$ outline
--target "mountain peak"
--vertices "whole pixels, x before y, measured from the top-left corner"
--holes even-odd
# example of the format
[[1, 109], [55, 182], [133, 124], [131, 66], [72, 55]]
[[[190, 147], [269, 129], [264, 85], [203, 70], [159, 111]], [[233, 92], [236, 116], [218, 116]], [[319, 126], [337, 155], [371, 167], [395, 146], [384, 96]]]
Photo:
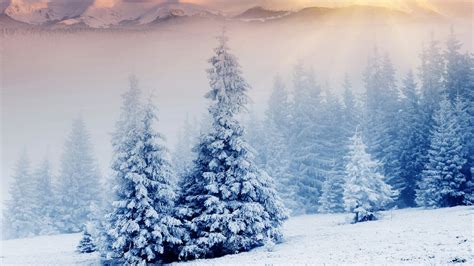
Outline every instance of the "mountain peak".
[[273, 10], [267, 9], [261, 6], [255, 6], [246, 10], [242, 13], [234, 17], [234, 18], [244, 20], [264, 20], [280, 18], [287, 15], [291, 13], [290, 11], [277, 10]]
[[63, 20], [69, 18], [78, 16], [83, 13], [92, 2], [92, 0], [51, 1], [47, 0], [32, 1], [18, 0], [11, 0], [9, 5], [5, 9], [4, 13], [13, 19], [30, 24], [44, 24], [49, 22]]
[[106, 28], [122, 24], [127, 21], [134, 21], [138, 24], [146, 24], [161, 19], [172, 17], [199, 16], [217, 16], [221, 13], [190, 3], [181, 3], [177, 1], [154, 2], [154, 1], [137, 2], [120, 0], [74, 0], [60, 1], [40, 0], [34, 1], [16, 0], [12, 0], [5, 10], [5, 14], [14, 20], [34, 25], [53, 24], [58, 23], [64, 26], [69, 26], [77, 24], [83, 24], [93, 28]]

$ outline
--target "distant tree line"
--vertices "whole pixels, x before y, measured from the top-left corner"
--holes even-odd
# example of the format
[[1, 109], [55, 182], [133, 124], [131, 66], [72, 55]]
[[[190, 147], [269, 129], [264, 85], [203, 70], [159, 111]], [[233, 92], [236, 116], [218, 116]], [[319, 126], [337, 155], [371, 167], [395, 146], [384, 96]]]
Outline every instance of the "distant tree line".
[[421, 63], [417, 72], [419, 84], [413, 71], [407, 72], [401, 83], [397, 82], [396, 71], [388, 55], [381, 56], [377, 49], [369, 56], [363, 78], [365, 93], [359, 97], [355, 96], [347, 75], [342, 85], [343, 90], [342, 97], [336, 97], [329, 88], [323, 88], [316, 82], [315, 73], [301, 64], [294, 67], [292, 90], [288, 90], [280, 77], [276, 78], [263, 121], [252, 120], [249, 135], [250, 142], [257, 151], [257, 161], [275, 180], [280, 194], [294, 214], [325, 212], [343, 212], [349, 210], [343, 192], [350, 188], [351, 170], [347, 168], [354, 156], [350, 151], [355, 144], [353, 137], [357, 129], [369, 155], [377, 164], [376, 169], [393, 191], [392, 195], [393, 203], [387, 203], [384, 207], [447, 207], [459, 205], [471, 205], [473, 200], [474, 114], [474, 83], [473, 56], [468, 53], [461, 53], [462, 46], [452, 31], [443, 50], [439, 42], [433, 39], [424, 47], [420, 57]]
[[59, 175], [53, 175], [50, 159], [46, 158], [36, 169], [32, 169], [26, 150], [22, 153], [16, 165], [12, 182], [9, 193], [10, 197], [6, 204], [2, 229], [4, 238], [14, 238], [29, 237], [37, 235], [81, 232], [86, 222], [91, 219], [102, 203], [104, 194], [102, 192], [104, 187], [98, 166], [94, 158], [89, 136], [81, 117], [73, 122], [72, 129], [64, 145], [64, 149], [61, 159]]

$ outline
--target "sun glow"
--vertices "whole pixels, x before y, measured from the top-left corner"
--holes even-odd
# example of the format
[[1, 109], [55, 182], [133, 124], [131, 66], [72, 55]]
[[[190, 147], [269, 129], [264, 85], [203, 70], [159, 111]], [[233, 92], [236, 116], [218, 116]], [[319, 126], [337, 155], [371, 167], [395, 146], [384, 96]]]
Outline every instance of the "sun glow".
[[411, 11], [414, 6], [435, 12], [439, 14], [439, 10], [428, 0], [353, 0], [349, 1], [338, 1], [345, 5], [366, 5], [383, 7], [400, 10], [407, 11]]
[[95, 0], [94, 3], [94, 7], [99, 8], [110, 8], [114, 6], [118, 1], [119, 0]]

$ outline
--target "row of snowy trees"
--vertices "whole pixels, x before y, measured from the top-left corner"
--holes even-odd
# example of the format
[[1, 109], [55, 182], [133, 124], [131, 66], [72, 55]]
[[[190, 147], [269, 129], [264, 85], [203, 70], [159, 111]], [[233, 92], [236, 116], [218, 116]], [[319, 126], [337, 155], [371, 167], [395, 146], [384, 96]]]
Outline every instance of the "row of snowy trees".
[[[221, 36], [208, 70], [210, 90], [205, 97], [210, 100], [209, 118], [200, 135], [188, 121], [172, 160], [168, 154], [163, 137], [155, 129], [157, 111], [151, 99], [144, 103], [136, 78], [132, 78], [129, 91], [123, 95], [122, 113], [112, 138], [113, 154], [112, 177], [103, 190], [108, 201], [102, 200], [98, 175], [83, 122], [74, 123], [72, 134], [67, 141], [57, 182], [52, 182], [49, 168], [45, 166], [35, 175], [29, 174], [28, 159], [20, 159], [5, 218], [12, 238], [53, 231], [78, 232], [88, 221], [90, 226], [79, 246], [86, 252], [99, 248], [104, 258], [127, 264], [156, 263], [180, 259], [208, 258], [244, 251], [283, 239], [279, 228], [288, 215], [278, 195], [294, 213], [337, 212], [350, 211], [355, 213], [355, 222], [375, 219], [375, 212], [392, 206], [405, 207], [410, 206], [441, 207], [472, 203], [473, 187], [472, 179], [474, 111], [473, 60], [470, 54], [461, 54], [459, 42], [451, 34], [444, 54], [434, 39], [422, 53], [418, 88], [413, 72], [408, 73], [400, 87], [397, 83], [395, 70], [388, 56], [380, 57], [376, 51], [370, 58], [364, 75], [365, 93], [362, 97], [355, 97], [348, 77], [344, 82], [342, 99], [318, 85], [313, 71], [298, 63], [293, 72], [293, 91], [287, 90], [282, 79], [277, 76], [264, 121], [253, 119], [248, 123], [248, 135], [241, 124], [243, 110], [249, 101], [247, 94], [249, 86], [243, 78], [237, 60], [229, 51], [226, 36]], [[258, 153], [255, 158], [253, 146]]]
[[53, 175], [50, 159], [46, 159], [35, 169], [31, 169], [31, 163], [25, 150], [22, 154], [16, 165], [15, 171], [9, 193], [10, 197], [6, 204], [2, 229], [4, 238], [16, 238], [47, 234], [80, 232], [86, 222], [92, 218], [95, 209], [99, 207], [101, 200], [101, 184], [99, 170], [94, 158], [89, 137], [82, 119], [76, 119], [73, 124], [71, 132], [64, 145], [64, 151], [61, 158], [60, 171], [58, 176]]
[[[112, 167], [114, 175], [115, 189], [114, 201], [108, 208], [105, 221], [96, 223], [99, 228], [95, 237], [97, 243], [105, 259], [130, 264], [155, 263], [179, 259], [207, 258], [236, 253], [282, 240], [280, 226], [286, 218], [286, 212], [274, 188], [272, 178], [258, 168], [253, 156], [251, 147], [244, 141], [244, 131], [238, 118], [248, 101], [247, 93], [249, 86], [243, 78], [237, 60], [229, 51], [226, 36], [221, 36], [214, 56], [208, 61], [211, 65], [208, 71], [211, 90], [205, 95], [211, 102], [209, 110], [212, 125], [198, 140], [194, 149], [196, 157], [192, 163], [175, 161], [178, 168], [174, 171], [162, 136], [153, 129], [157, 111], [151, 101], [146, 104], [142, 103], [136, 80], [132, 78], [130, 90], [124, 96], [121, 119], [117, 122], [113, 140], [114, 155]], [[85, 234], [80, 247], [88, 247], [89, 234]], [[182, 151], [190, 147], [193, 138], [188, 136], [190, 143], [183, 143]], [[176, 184], [176, 171], [181, 176]]]
[[473, 135], [474, 117], [473, 59], [471, 55], [460, 53], [461, 45], [451, 33], [444, 54], [437, 41], [432, 40], [422, 53], [419, 79], [421, 86], [417, 86], [415, 74], [409, 71], [401, 85], [397, 84], [395, 69], [388, 55], [380, 56], [376, 49], [370, 57], [364, 75], [365, 94], [360, 97], [354, 95], [348, 77], [344, 80], [342, 98], [332, 94], [329, 88], [323, 89], [318, 85], [313, 71], [298, 64], [293, 71], [293, 87], [291, 91], [286, 88], [281, 78], [277, 77], [263, 122], [251, 118], [249, 142], [258, 150], [257, 162], [274, 177], [279, 191], [287, 206], [293, 210], [293, 214], [323, 212], [341, 212], [349, 209], [343, 200], [351, 176], [347, 168], [351, 158], [350, 147], [355, 144], [352, 138], [357, 127], [372, 159], [377, 165], [374, 169], [384, 176], [384, 181], [393, 188], [393, 203], [387, 202], [388, 206], [409, 207], [417, 206], [442, 207], [464, 204], [472, 204]]

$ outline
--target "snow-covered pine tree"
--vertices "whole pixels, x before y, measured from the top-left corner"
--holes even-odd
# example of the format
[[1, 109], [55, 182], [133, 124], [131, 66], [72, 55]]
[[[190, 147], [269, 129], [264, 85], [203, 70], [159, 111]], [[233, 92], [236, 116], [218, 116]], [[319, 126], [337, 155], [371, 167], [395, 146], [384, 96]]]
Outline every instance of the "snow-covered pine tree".
[[345, 182], [344, 173], [344, 159], [347, 141], [344, 130], [345, 130], [343, 107], [338, 98], [328, 90], [325, 93], [325, 100], [322, 104], [321, 117], [319, 124], [319, 138], [314, 142], [319, 148], [320, 173], [324, 176], [324, 180], [321, 191], [321, 196], [319, 200], [319, 204], [318, 211], [330, 213], [340, 212], [344, 212], [344, 206], [342, 198], [343, 192], [343, 186]]
[[347, 141], [347, 145], [343, 145], [348, 147], [349, 141], [355, 131], [358, 124], [360, 124], [360, 116], [361, 111], [357, 104], [356, 98], [352, 90], [352, 85], [348, 75], [345, 75], [343, 86], [343, 111], [344, 129]]
[[83, 234], [81, 239], [76, 249], [78, 253], [89, 253], [96, 252], [97, 250], [97, 248], [94, 242], [92, 235], [88, 232], [91, 230], [87, 227], [90, 227], [86, 225], [83, 231]]
[[446, 43], [446, 50], [444, 54], [444, 58], [446, 62], [444, 77], [443, 79], [445, 92], [447, 93], [451, 103], [454, 103], [456, 98], [458, 95], [465, 99], [469, 99], [469, 85], [470, 73], [472, 70], [469, 54], [462, 54], [460, 51], [462, 47], [462, 43], [457, 39], [455, 34], [453, 28], [451, 28], [451, 32], [449, 37]]
[[348, 76], [346, 75], [342, 86], [344, 91], [343, 96], [343, 106], [338, 107], [339, 103], [333, 101], [327, 101], [327, 103], [332, 102], [336, 104], [333, 108], [328, 110], [328, 114], [343, 112], [335, 117], [339, 117], [333, 121], [333, 127], [337, 127], [338, 132], [335, 135], [340, 137], [336, 141], [338, 149], [337, 155], [333, 158], [328, 175], [322, 186], [322, 195], [319, 204], [318, 211], [332, 213], [344, 211], [344, 207], [343, 194], [346, 177], [344, 167], [347, 163], [347, 158], [345, 155], [348, 153], [349, 149], [350, 140], [354, 133], [359, 120], [360, 111], [356, 104], [356, 100], [352, 92], [352, 86]]
[[431, 139], [431, 144], [428, 153], [428, 161], [422, 174], [422, 177], [418, 184], [419, 188], [416, 192], [416, 201], [418, 205], [426, 207], [448, 207], [462, 204], [464, 197], [464, 193], [463, 188], [467, 181], [461, 170], [466, 162], [465, 151], [462, 144], [461, 134], [459, 122], [449, 100], [446, 95], [441, 98], [440, 107], [436, 112], [434, 116], [434, 126]]
[[455, 100], [454, 105], [454, 110], [457, 121], [458, 121], [460, 136], [462, 142], [463, 150], [462, 154], [466, 155], [465, 156], [466, 162], [460, 172], [466, 177], [466, 182], [463, 187], [464, 194], [464, 198], [463, 203], [467, 205], [474, 205], [474, 183], [472, 180], [472, 174], [473, 166], [471, 160], [472, 155], [469, 154], [470, 149], [474, 144], [474, 139], [473, 127], [470, 127], [470, 123], [472, 118], [469, 113], [469, 104], [468, 106], [469, 99], [465, 99], [458, 95]]
[[425, 156], [423, 132], [424, 126], [424, 116], [420, 104], [420, 98], [416, 90], [415, 78], [413, 72], [409, 71], [403, 82], [401, 90], [403, 96], [400, 100], [401, 109], [399, 122], [400, 158], [399, 157], [401, 169], [400, 177], [403, 181], [404, 186], [400, 193], [398, 204], [399, 207], [412, 207], [416, 206], [415, 199], [415, 190], [424, 166]]
[[112, 173], [103, 176], [100, 183], [101, 193], [96, 197], [99, 199], [97, 203], [93, 202], [90, 207], [91, 211], [88, 221], [87, 225], [92, 238], [94, 239], [94, 243], [96, 244], [97, 250], [102, 255], [107, 253], [110, 248], [111, 239], [107, 231], [108, 221], [108, 214], [112, 213], [113, 207], [113, 203], [116, 199], [115, 188], [117, 184], [115, 181], [114, 177]]
[[[399, 157], [401, 152], [399, 130], [399, 115], [400, 107], [398, 99], [399, 99], [399, 91], [397, 87], [396, 72], [390, 57], [386, 54], [383, 58], [382, 62], [381, 71], [382, 81], [384, 85], [383, 90], [383, 120], [381, 121], [383, 124], [383, 144], [382, 155], [379, 160], [380, 160], [383, 166], [383, 173], [386, 178], [386, 182], [395, 190], [399, 192], [405, 188], [407, 184], [404, 179], [400, 177], [400, 164]], [[399, 204], [402, 200], [398, 197], [395, 203]]]
[[360, 222], [377, 219], [376, 212], [382, 209], [393, 201], [394, 192], [389, 185], [384, 182], [385, 177], [378, 172], [379, 164], [376, 160], [372, 159], [366, 150], [366, 146], [363, 142], [358, 129], [352, 139], [348, 156], [349, 160], [346, 166], [346, 176], [347, 180], [344, 187], [344, 201], [345, 209], [355, 214], [354, 222]]
[[419, 144], [421, 149], [425, 151], [425, 155], [423, 159], [423, 165], [427, 164], [428, 160], [426, 152], [430, 146], [431, 133], [433, 129], [434, 123], [433, 119], [435, 110], [437, 110], [439, 105], [441, 94], [443, 90], [443, 83], [444, 61], [439, 46], [439, 42], [435, 40], [432, 33], [430, 43], [425, 47], [423, 49], [420, 56], [421, 64], [419, 68], [419, 76], [421, 89], [420, 104], [423, 117], [420, 127], [422, 126], [420, 138], [423, 141]]
[[267, 151], [267, 138], [266, 134], [267, 134], [264, 122], [255, 111], [251, 109], [251, 106], [248, 111], [244, 114], [243, 114], [241, 119], [243, 127], [247, 128], [246, 129], [245, 134], [245, 141], [253, 148], [252, 152], [254, 156], [254, 162], [260, 167], [264, 170], [268, 159], [269, 155]]
[[56, 232], [54, 220], [56, 219], [56, 209], [57, 203], [55, 199], [54, 191], [52, 183], [52, 174], [50, 161], [47, 157], [34, 173], [33, 178], [35, 179], [36, 185], [34, 191], [34, 199], [36, 203], [35, 213], [38, 220], [37, 229], [37, 234], [42, 235], [54, 234]]
[[281, 77], [277, 75], [274, 79], [273, 88], [272, 93], [268, 101], [268, 108], [265, 113], [266, 123], [273, 123], [276, 128], [276, 130], [280, 131], [284, 138], [288, 138], [290, 134], [291, 122], [291, 112], [290, 114], [291, 107], [290, 96], [287, 90], [284, 82]]
[[398, 126], [398, 113], [399, 109], [398, 102], [398, 93], [396, 85], [395, 70], [388, 55], [386, 55], [381, 59], [376, 49], [374, 53], [370, 58], [364, 74], [364, 79], [366, 91], [366, 103], [364, 133], [364, 138], [368, 144], [369, 151], [375, 159], [381, 162], [382, 168], [382, 172], [387, 178], [387, 182], [395, 189], [399, 191], [404, 189], [405, 185], [404, 181], [400, 177], [400, 163], [398, 159], [400, 151], [399, 145]]
[[465, 96], [466, 105], [467, 121], [467, 127], [469, 130], [465, 131], [467, 140], [466, 145], [468, 157], [468, 162], [467, 162], [469, 169], [470, 178], [468, 180], [468, 185], [466, 189], [465, 198], [465, 204], [472, 205], [474, 204], [474, 133], [472, 129], [474, 128], [474, 57], [472, 54], [468, 56], [468, 65], [470, 69], [468, 76], [468, 85], [465, 87], [467, 88]]
[[420, 78], [421, 82], [422, 100], [424, 111], [428, 117], [428, 125], [432, 126], [432, 120], [435, 110], [437, 110], [443, 88], [444, 61], [439, 47], [439, 43], [432, 34], [429, 45], [423, 49], [421, 55]]
[[470, 204], [474, 203], [473, 188], [474, 184], [473, 180], [474, 160], [474, 135], [473, 131], [474, 125], [474, 82], [473, 78], [474, 72], [474, 68], [472, 54], [461, 54], [462, 43], [457, 39], [452, 28], [451, 33], [446, 44], [447, 49], [444, 55], [446, 63], [446, 67], [444, 79], [444, 86], [451, 102], [455, 106], [456, 114], [459, 120], [463, 142], [466, 152], [467, 158], [467, 162], [461, 172], [465, 175], [468, 180], [466, 190], [466, 204]]
[[36, 185], [34, 178], [30, 172], [30, 161], [25, 150], [23, 151], [17, 161], [13, 177], [13, 183], [11, 184], [9, 192], [10, 198], [6, 203], [6, 209], [3, 217], [3, 221], [2, 229], [5, 231], [3, 235], [5, 239], [29, 237], [33, 236], [37, 233], [38, 223], [38, 218], [35, 212], [37, 203], [34, 198]]
[[208, 70], [211, 90], [205, 96], [212, 101], [209, 111], [212, 117], [212, 127], [209, 133], [202, 136], [200, 142], [196, 148], [198, 156], [195, 162], [194, 171], [182, 181], [181, 188], [180, 202], [182, 209], [182, 217], [186, 224], [189, 231], [189, 236], [180, 254], [181, 259], [203, 258], [214, 257], [249, 250], [271, 241], [280, 241], [282, 237], [280, 227], [286, 216], [283, 206], [275, 190], [272, 179], [263, 171], [259, 170], [255, 163], [249, 147], [243, 138], [244, 132], [237, 118], [249, 100], [247, 94], [249, 86], [242, 77], [240, 67], [235, 56], [231, 54], [227, 45], [227, 38], [224, 33], [219, 39], [219, 44], [215, 50], [215, 55], [210, 58], [209, 62], [211, 66]]
[[88, 221], [91, 211], [90, 207], [93, 202], [97, 202], [100, 191], [100, 176], [97, 165], [94, 159], [89, 135], [86, 129], [83, 118], [74, 120], [71, 132], [64, 145], [64, 151], [61, 159], [60, 172], [57, 188], [56, 199], [58, 204], [56, 226], [59, 232], [66, 233], [80, 232], [84, 224]]
[[187, 115], [182, 129], [178, 134], [178, 139], [174, 150], [172, 154], [172, 161], [178, 180], [184, 177], [191, 170], [193, 162], [196, 156], [192, 148], [196, 145], [199, 135], [199, 128], [198, 124], [196, 120], [191, 121]]
[[322, 188], [322, 194], [319, 200], [318, 212], [323, 213], [336, 213], [344, 211], [344, 206], [343, 197], [344, 185], [346, 181], [346, 177], [343, 171], [340, 170], [337, 162], [334, 161], [332, 168], [335, 170], [329, 171], [328, 170], [326, 179], [323, 183]]
[[297, 201], [300, 206], [294, 214], [309, 213], [316, 213], [318, 208], [318, 201], [321, 195], [321, 188], [324, 177], [320, 171], [321, 162], [320, 161], [319, 147], [315, 144], [320, 136], [319, 131], [319, 122], [321, 119], [321, 89], [316, 83], [313, 70], [306, 70], [300, 62], [295, 67], [293, 74], [294, 95], [291, 115], [292, 119], [291, 135], [289, 139], [291, 156], [290, 169], [291, 173], [299, 173], [295, 180], [298, 187]]
[[263, 166], [265, 170], [275, 181], [277, 189], [286, 207], [294, 212], [298, 211], [299, 206], [296, 201], [296, 195], [298, 188], [295, 183], [295, 178], [290, 169], [290, 157], [288, 140], [290, 135], [291, 122], [290, 111], [291, 110], [289, 96], [281, 77], [277, 76], [274, 81], [273, 90], [268, 103], [268, 108], [265, 113], [265, 118], [263, 122], [264, 148], [261, 152], [265, 154], [265, 160]]
[[[119, 167], [121, 161], [126, 161], [126, 153], [137, 140], [137, 130], [141, 117], [142, 104], [140, 100], [141, 96], [141, 92], [138, 87], [138, 80], [133, 74], [129, 78], [129, 90], [122, 95], [123, 103], [122, 102], [120, 117], [115, 125], [115, 130], [112, 135], [112, 143], [113, 151], [112, 168]], [[100, 239], [99, 243], [99, 249], [103, 258], [108, 259], [120, 259], [120, 254], [115, 256], [111, 251], [116, 240], [111, 234], [110, 230], [117, 217], [113, 215], [114, 207], [114, 203], [119, 200], [117, 192], [120, 188], [121, 181], [123, 176], [118, 176], [118, 173], [113, 173], [105, 181], [104, 185], [108, 185], [113, 188], [108, 196], [114, 198], [105, 204], [105, 217], [101, 227], [99, 234]]]
[[113, 142], [114, 154], [112, 168], [114, 172], [117, 185], [116, 190], [116, 200], [113, 204], [112, 212], [108, 215], [106, 228], [109, 235], [109, 240], [107, 257], [123, 263], [132, 264], [159, 263], [169, 259], [175, 244], [180, 244], [180, 221], [175, 218], [173, 213], [175, 194], [173, 186], [173, 175], [166, 149], [163, 145], [164, 138], [154, 130], [153, 123], [156, 118], [156, 111], [150, 100], [144, 109], [139, 99], [140, 93], [136, 78], [131, 78], [130, 90], [122, 96], [124, 100], [121, 118], [116, 127]]

